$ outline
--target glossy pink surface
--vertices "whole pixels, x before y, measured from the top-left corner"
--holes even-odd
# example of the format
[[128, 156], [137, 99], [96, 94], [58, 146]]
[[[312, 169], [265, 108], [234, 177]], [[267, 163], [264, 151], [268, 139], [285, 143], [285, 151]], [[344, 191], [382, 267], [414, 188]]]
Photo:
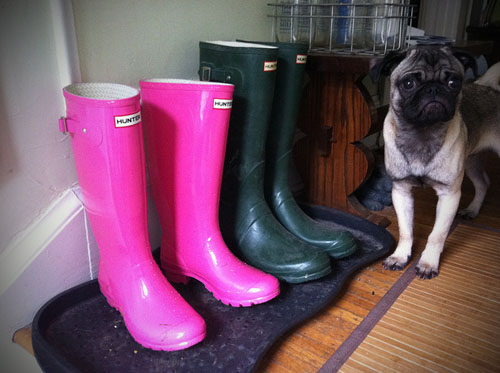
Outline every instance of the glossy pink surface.
[[152, 258], [147, 227], [146, 186], [144, 153], [139, 95], [136, 89], [115, 84], [99, 83], [82, 83], [65, 87], [64, 92], [67, 108], [66, 126], [71, 138], [76, 168], [83, 195], [83, 200], [91, 226], [96, 238], [100, 254], [98, 279], [101, 290], [110, 304], [121, 312], [128, 330], [135, 340], [146, 347], [159, 350], [176, 350], [186, 348], [202, 340], [206, 329], [204, 321], [184, 300], [167, 281]]
[[187, 282], [187, 277], [197, 278], [223, 303], [235, 306], [249, 306], [267, 301], [279, 295], [279, 283], [277, 279], [240, 261], [228, 249], [220, 233], [218, 214], [219, 199], [233, 90], [233, 85], [183, 80], [152, 80], [140, 81], [148, 165], [153, 195], [159, 215], [162, 228], [161, 264], [170, 281]]

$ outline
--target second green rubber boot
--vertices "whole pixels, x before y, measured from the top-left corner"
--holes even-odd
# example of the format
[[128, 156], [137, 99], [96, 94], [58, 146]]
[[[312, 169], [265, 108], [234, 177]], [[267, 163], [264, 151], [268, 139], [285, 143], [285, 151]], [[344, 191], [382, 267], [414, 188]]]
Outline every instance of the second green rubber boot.
[[320, 278], [331, 272], [330, 259], [324, 252], [304, 242], [286, 230], [275, 218], [265, 200], [264, 193], [264, 184], [265, 144], [268, 130], [277, 65], [277, 56], [278, 48], [274, 47], [237, 42], [213, 41], [215, 42], [200, 42], [200, 79], [235, 84], [221, 191], [220, 214], [221, 231], [228, 246], [244, 261], [287, 282], [298, 283]]
[[307, 45], [287, 43], [268, 43], [278, 47], [278, 65], [270, 127], [267, 140], [266, 153], [265, 196], [273, 212], [279, 221], [292, 233], [306, 242], [323, 250], [335, 259], [343, 258], [355, 252], [357, 247], [354, 237], [350, 232], [332, 229], [322, 225], [305, 214], [295, 201], [289, 186], [289, 169], [303, 83], [305, 71], [307, 52]]

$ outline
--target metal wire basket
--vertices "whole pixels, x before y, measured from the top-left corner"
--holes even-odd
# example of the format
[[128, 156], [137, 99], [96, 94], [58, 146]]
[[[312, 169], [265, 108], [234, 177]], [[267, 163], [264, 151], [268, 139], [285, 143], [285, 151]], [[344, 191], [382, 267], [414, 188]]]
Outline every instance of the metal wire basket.
[[414, 5], [410, 5], [408, 0], [345, 0], [340, 0], [336, 2], [319, 0], [281, 0], [267, 5], [272, 8], [272, 32], [274, 41], [283, 42], [303, 43], [308, 44], [311, 51], [330, 53], [365, 55], [382, 55], [392, 50], [399, 50], [406, 47], [407, 27], [411, 26]]

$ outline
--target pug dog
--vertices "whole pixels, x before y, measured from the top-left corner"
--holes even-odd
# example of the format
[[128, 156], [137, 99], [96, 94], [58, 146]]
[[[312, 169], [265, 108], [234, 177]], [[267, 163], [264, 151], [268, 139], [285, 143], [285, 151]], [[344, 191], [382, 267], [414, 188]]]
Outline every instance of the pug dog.
[[412, 188], [418, 186], [431, 186], [438, 196], [435, 223], [416, 267], [417, 276], [428, 279], [438, 276], [440, 256], [453, 221], [456, 215], [461, 195], [461, 186], [464, 173], [472, 180], [475, 190], [474, 198], [468, 207], [459, 213], [463, 218], [473, 218], [478, 214], [489, 185], [489, 180], [478, 154], [487, 149], [494, 150], [500, 157], [500, 92], [499, 88], [500, 64], [494, 66], [480, 79], [474, 83], [464, 83], [464, 69], [475, 68], [475, 59], [468, 54], [454, 51], [447, 47], [424, 46], [411, 48], [404, 52], [388, 54], [371, 72], [376, 81], [383, 74], [390, 75], [390, 106], [383, 128], [385, 166], [393, 184], [392, 198], [399, 226], [399, 241], [393, 254], [384, 260], [383, 267], [390, 270], [402, 270], [410, 260], [413, 242], [413, 229], [414, 207]]

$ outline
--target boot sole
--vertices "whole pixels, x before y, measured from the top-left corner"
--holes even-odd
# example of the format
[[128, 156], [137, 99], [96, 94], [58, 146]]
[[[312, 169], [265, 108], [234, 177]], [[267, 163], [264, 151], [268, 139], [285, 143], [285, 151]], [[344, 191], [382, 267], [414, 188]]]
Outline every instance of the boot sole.
[[341, 250], [335, 249], [330, 250], [325, 250], [325, 254], [326, 252], [331, 258], [336, 259], [342, 259], [347, 257], [351, 255], [356, 252], [358, 247], [357, 246], [355, 242], [354, 244], [345, 249]]
[[295, 284], [300, 283], [302, 283], [315, 280], [324, 277], [330, 273], [332, 272], [332, 270], [330, 266], [329, 266], [324, 269], [315, 273], [302, 275], [300, 276], [294, 276], [294, 274], [283, 274], [271, 273], [275, 276], [281, 280], [285, 281], [286, 282]]
[[164, 344], [158, 345], [154, 344], [146, 343], [134, 337], [135, 340], [144, 347], [157, 351], [177, 351], [186, 349], [199, 343], [206, 337], [206, 332], [195, 337], [190, 340], [182, 342], [178, 344], [170, 345], [162, 345]]
[[[131, 333], [128, 327], [126, 328], [135, 341], [144, 347], [157, 351], [177, 351], [185, 349], [197, 344], [203, 340], [206, 336], [206, 331], [195, 337], [189, 340], [174, 344], [156, 344], [145, 341], [137, 337]], [[113, 297], [108, 294], [100, 287], [101, 292], [104, 296], [109, 305], [120, 313], [124, 321], [126, 327], [128, 324], [125, 318], [121, 312], [121, 311], [114, 301]]]
[[200, 276], [190, 272], [166, 267], [167, 268], [163, 268], [164, 273], [168, 280], [175, 283], [180, 283], [187, 284], [191, 278], [195, 279], [201, 282], [205, 287], [216, 299], [221, 301], [223, 304], [235, 307], [250, 307], [254, 305], [265, 303], [279, 295], [280, 291], [279, 287], [272, 293], [262, 297], [247, 299], [232, 299], [220, 295], [210, 283]]

